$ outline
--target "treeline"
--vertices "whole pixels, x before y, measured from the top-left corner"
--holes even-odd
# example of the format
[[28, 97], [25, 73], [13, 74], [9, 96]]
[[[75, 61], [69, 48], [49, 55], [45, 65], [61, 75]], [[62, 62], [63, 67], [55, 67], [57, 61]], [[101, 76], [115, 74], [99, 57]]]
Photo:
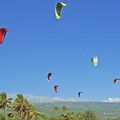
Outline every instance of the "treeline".
[[36, 107], [29, 103], [27, 99], [26, 100], [22, 94], [17, 94], [15, 99], [13, 101], [13, 98], [8, 98], [7, 94], [3, 92], [4, 93], [0, 93], [0, 108], [1, 112], [0, 116], [0, 120], [36, 120], [38, 119], [38, 115], [40, 120], [41, 120], [42, 117], [44, 117], [41, 113], [37, 111]]
[[[8, 98], [7, 94], [3, 92], [1, 93], [0, 94], [0, 120], [100, 120], [100, 118], [98, 114], [92, 111], [88, 110], [84, 112], [80, 112], [76, 113], [69, 111], [69, 108], [65, 106], [60, 107], [56, 106], [53, 108], [54, 112], [54, 114], [52, 115], [48, 115], [37, 110], [37, 109], [34, 105], [30, 104], [26, 98], [21, 94], [17, 94], [15, 99], [11, 98]], [[117, 119], [104, 119], [107, 120], [120, 120], [120, 118], [115, 118]]]

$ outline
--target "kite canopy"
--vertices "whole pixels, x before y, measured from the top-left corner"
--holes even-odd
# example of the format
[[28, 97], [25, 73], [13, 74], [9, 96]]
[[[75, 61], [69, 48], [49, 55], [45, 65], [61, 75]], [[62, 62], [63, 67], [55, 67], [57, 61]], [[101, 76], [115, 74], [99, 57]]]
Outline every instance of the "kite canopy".
[[58, 89], [59, 85], [55, 85], [54, 88], [54, 92], [57, 93], [58, 92], [57, 87]]
[[66, 6], [68, 4], [62, 3], [64, 2], [61, 2], [57, 3], [57, 4], [55, 8], [55, 14], [57, 19], [60, 19], [61, 18], [62, 8]]
[[91, 61], [95, 68], [98, 64], [98, 57], [97, 56], [93, 56], [91, 59]]
[[114, 81], [114, 85], [117, 81], [120, 82], [120, 79], [114, 79], [113, 83]]
[[48, 81], [50, 81], [52, 74], [53, 73], [48, 73], [47, 77]]
[[80, 94], [84, 92], [78, 92], [78, 97], [80, 97]]
[[8, 30], [8, 28], [1, 28], [0, 31], [0, 44], [2, 44], [4, 40], [6, 33]]

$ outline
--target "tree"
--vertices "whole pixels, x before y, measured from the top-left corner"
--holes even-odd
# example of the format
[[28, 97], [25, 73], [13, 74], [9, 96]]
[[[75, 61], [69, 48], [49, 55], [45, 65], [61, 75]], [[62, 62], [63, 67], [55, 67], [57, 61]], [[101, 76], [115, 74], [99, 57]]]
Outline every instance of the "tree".
[[[18, 115], [21, 119], [22, 120], [25, 118], [28, 113], [29, 101], [28, 103], [27, 99], [24, 98], [22, 94], [17, 94], [16, 96], [18, 97], [14, 100], [13, 105], [13, 109], [12, 109], [14, 116], [17, 116]], [[25, 119], [27, 120], [27, 118]]]
[[68, 111], [68, 107], [64, 106], [63, 105], [61, 109], [63, 112], [67, 112]]
[[56, 111], [60, 109], [59, 108], [58, 106], [54, 106], [54, 108], [52, 108]]
[[28, 103], [30, 102], [26, 101], [28, 100], [24, 98], [22, 94], [17, 94], [16, 96], [18, 97], [14, 100], [13, 105], [12, 113], [9, 113], [9, 115], [19, 116], [21, 120], [37, 120], [38, 116], [41, 116], [39, 117], [44, 118], [44, 115], [37, 111], [37, 109], [32, 105]]
[[82, 112], [78, 112], [76, 115], [76, 119], [77, 118], [76, 120], [85, 120], [83, 118], [83, 113]]
[[55, 112], [54, 112], [56, 115], [59, 109], [59, 107], [58, 106], [54, 106], [53, 109]]
[[84, 112], [83, 115], [84, 120], [100, 120], [100, 119], [96, 113], [90, 110], [88, 110]]
[[43, 118], [42, 114], [39, 113], [33, 105], [30, 105], [29, 107], [28, 114], [30, 119], [32, 120], [36, 120], [38, 116], [42, 116]]
[[10, 107], [12, 106], [10, 106], [12, 98], [7, 98], [7, 94], [5, 92], [1, 92], [3, 93], [0, 93], [0, 109], [3, 109], [4, 116], [5, 116], [6, 108], [7, 107], [11, 108]]

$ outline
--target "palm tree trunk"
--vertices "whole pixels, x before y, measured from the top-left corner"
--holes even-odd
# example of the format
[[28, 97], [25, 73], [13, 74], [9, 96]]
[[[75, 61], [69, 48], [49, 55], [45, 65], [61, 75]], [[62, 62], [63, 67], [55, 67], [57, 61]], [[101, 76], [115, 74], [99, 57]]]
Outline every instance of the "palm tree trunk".
[[23, 120], [22, 111], [20, 111], [20, 116], [21, 120]]
[[3, 112], [5, 118], [5, 114], [6, 112], [4, 107]]
[[3, 113], [5, 120], [6, 120], [5, 112], [5, 108], [3, 108]]

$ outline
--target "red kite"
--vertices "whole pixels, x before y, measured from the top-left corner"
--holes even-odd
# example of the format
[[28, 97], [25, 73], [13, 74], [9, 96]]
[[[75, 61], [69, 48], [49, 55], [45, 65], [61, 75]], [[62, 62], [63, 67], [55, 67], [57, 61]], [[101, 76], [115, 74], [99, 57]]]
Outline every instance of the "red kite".
[[60, 85], [55, 85], [54, 88], [54, 92], [57, 93], [57, 89], [59, 86]]
[[53, 73], [48, 73], [47, 77], [48, 81], [50, 81], [52, 74]]
[[8, 28], [1, 28], [0, 31], [0, 44], [2, 44], [4, 40], [6, 33], [8, 30]]

